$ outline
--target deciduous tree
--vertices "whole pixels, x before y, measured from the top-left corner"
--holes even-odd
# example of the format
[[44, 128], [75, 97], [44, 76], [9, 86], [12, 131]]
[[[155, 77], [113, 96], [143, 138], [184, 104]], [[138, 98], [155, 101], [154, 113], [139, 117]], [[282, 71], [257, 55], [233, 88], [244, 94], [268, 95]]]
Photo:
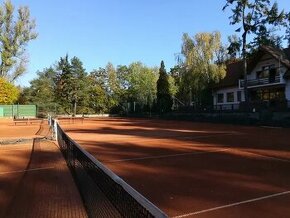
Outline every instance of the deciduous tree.
[[183, 36], [182, 51], [181, 50], [182, 57], [180, 58], [181, 62], [180, 64], [184, 69], [181, 73], [181, 84], [184, 94], [186, 93], [190, 96], [189, 102], [194, 101], [196, 107], [200, 105], [203, 100], [202, 98], [204, 90], [208, 89], [209, 85], [213, 83], [217, 82], [225, 76], [225, 64], [216, 64], [218, 51], [219, 51], [221, 47], [221, 43], [220, 39], [221, 37], [219, 32], [208, 33], [204, 32], [205, 33], [198, 33], [192, 39], [186, 32]]
[[11, 2], [12, 1], [6, 0], [0, 8], [0, 52], [1, 56], [0, 71], [0, 77], [5, 78], [11, 82], [16, 79], [25, 72], [26, 68], [26, 64], [28, 60], [25, 52], [25, 48], [28, 42], [36, 38], [37, 36], [35, 29], [35, 22], [30, 16], [30, 11], [28, 7], [20, 7], [17, 11], [17, 17], [18, 18], [14, 19], [14, 7]]
[[19, 96], [19, 89], [9, 82], [3, 78], [0, 78], [0, 104], [12, 104], [16, 102]]
[[128, 68], [128, 97], [129, 101], [137, 101], [141, 106], [142, 107], [146, 105], [151, 106], [156, 98], [156, 84], [158, 77], [158, 70], [154, 68], [150, 68], [146, 66], [140, 62], [137, 62], [130, 64]]
[[38, 107], [40, 112], [41, 112], [45, 115], [46, 113], [55, 111], [56, 107], [55, 101], [54, 88], [55, 87], [54, 80], [56, 73], [54, 69], [52, 68], [47, 68], [49, 69], [45, 69], [42, 71], [37, 73], [37, 78], [33, 79], [30, 83], [30, 87], [29, 88], [25, 88], [21, 94], [22, 98], [21, 99], [23, 104], [36, 104]]

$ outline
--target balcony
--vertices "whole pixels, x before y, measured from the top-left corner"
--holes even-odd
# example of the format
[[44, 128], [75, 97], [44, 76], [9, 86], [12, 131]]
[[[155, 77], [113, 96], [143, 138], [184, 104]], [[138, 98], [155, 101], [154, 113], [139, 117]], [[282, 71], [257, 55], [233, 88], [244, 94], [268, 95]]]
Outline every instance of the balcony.
[[[253, 79], [247, 80], [247, 86], [248, 88], [252, 88], [266, 86], [274, 85], [283, 84], [285, 83], [283, 77], [280, 75], [276, 75], [278, 76], [265, 78]], [[244, 80], [239, 80], [239, 88], [242, 89], [244, 88]]]

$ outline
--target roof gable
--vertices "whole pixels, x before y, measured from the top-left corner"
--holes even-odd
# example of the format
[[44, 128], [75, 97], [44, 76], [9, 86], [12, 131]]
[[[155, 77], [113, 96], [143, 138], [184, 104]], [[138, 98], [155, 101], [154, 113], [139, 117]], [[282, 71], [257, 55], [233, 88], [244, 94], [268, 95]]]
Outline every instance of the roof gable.
[[265, 52], [269, 54], [275, 59], [279, 61], [283, 64], [288, 68], [290, 68], [290, 48], [285, 49], [281, 50], [270, 46], [261, 46], [260, 50]]

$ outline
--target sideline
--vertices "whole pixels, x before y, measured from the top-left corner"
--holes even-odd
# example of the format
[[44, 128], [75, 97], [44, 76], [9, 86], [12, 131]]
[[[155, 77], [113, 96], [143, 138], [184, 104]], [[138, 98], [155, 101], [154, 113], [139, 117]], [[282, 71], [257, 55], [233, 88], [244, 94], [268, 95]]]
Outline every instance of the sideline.
[[247, 200], [234, 203], [221, 206], [207, 209], [190, 213], [177, 216], [171, 217], [174, 218], [180, 218], [187, 217], [203, 213], [207, 213], [208, 212], [222, 209], [236, 206], [253, 202], [260, 201], [262, 200], [271, 198], [284, 195], [290, 194], [290, 191], [285, 191], [283, 192], [282, 192], [270, 195], [265, 196], [252, 199]]
[[46, 170], [53, 169], [56, 167], [43, 167], [41, 168], [35, 168], [24, 170], [8, 171], [4, 172], [0, 172], [0, 176], [3, 175], [18, 173], [29, 172], [33, 171], [37, 171]]

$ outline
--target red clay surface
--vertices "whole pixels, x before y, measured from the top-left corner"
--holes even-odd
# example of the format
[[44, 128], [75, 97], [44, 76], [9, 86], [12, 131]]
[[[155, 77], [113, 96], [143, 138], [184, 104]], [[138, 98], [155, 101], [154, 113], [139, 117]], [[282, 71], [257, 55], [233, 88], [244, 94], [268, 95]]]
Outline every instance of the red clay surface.
[[[82, 201], [74, 182], [59, 149], [54, 142], [46, 140], [40, 140], [39, 137], [43, 137], [49, 135], [49, 130], [47, 125], [24, 125], [15, 127], [10, 125], [10, 123], [2, 120], [0, 123], [1, 132], [0, 141], [4, 139], [30, 138], [35, 135], [34, 141], [15, 145], [0, 145], [0, 217], [6, 218], [23, 217], [29, 218], [38, 217], [87, 217]], [[2, 137], [6, 132], [9, 137]]]
[[273, 217], [290, 217], [290, 142], [289, 138], [290, 129], [280, 129], [188, 122], [136, 119], [124, 119], [110, 118], [108, 119], [88, 119], [82, 124], [61, 124], [68, 134], [108, 167], [170, 216], [175, 217]]
[[0, 119], [0, 140], [4, 140], [18, 138], [30, 138], [39, 137], [39, 134], [37, 134], [40, 127], [39, 123], [28, 124], [28, 125], [25, 123], [20, 123], [16, 125], [15, 126], [12, 119]]

